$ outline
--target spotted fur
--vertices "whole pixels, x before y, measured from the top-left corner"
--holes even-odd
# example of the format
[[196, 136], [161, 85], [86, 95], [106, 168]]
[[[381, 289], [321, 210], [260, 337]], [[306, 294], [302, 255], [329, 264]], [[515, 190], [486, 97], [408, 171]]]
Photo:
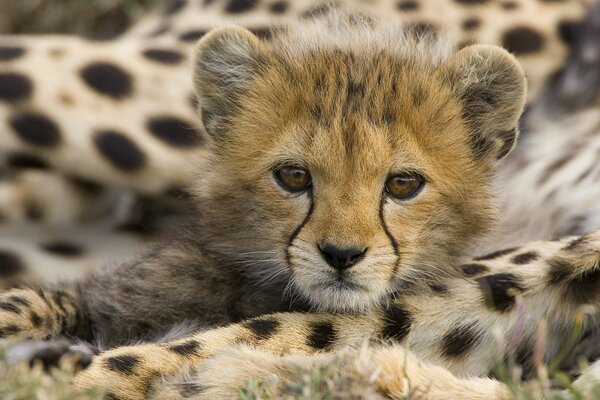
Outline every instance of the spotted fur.
[[[355, 18], [329, 32], [310, 22], [302, 23], [307, 33], [285, 36], [253, 24], [266, 4], [234, 0], [225, 2], [207, 2], [203, 12], [230, 13], [251, 29], [210, 30], [201, 26], [183, 30], [195, 11], [187, 1], [172, 1], [160, 16], [146, 20], [124, 37], [87, 57], [88, 42], [76, 40], [4, 45], [0, 49], [0, 87], [0, 111], [6, 126], [6, 161], [13, 165], [69, 171], [67, 160], [88, 166], [80, 175], [103, 184], [124, 186], [155, 195], [194, 182], [201, 221], [188, 228], [186, 234], [121, 269], [99, 273], [66, 288], [59, 286], [39, 292], [7, 292], [0, 300], [0, 335], [42, 338], [66, 333], [87, 340], [101, 336], [111, 345], [154, 334], [177, 322], [196, 318], [206, 326], [219, 326], [252, 319], [171, 342], [118, 348], [102, 354], [76, 380], [80, 386], [108, 385], [118, 398], [148, 397], [156, 375], [181, 375], [184, 362], [202, 376], [221, 359], [207, 360], [221, 350], [240, 343], [277, 355], [291, 351], [308, 354], [341, 350], [365, 339], [389, 341], [412, 349], [370, 349], [375, 364], [390, 370], [374, 383], [377, 392], [397, 397], [407, 395], [407, 379], [435, 398], [435, 394], [507, 399], [507, 389], [492, 380], [460, 380], [460, 376], [486, 375], [491, 367], [515, 352], [515, 359], [529, 367], [537, 325], [548, 315], [556, 315], [546, 357], [554, 357], [582, 304], [597, 302], [598, 234], [497, 250], [461, 263], [469, 241], [485, 232], [493, 211], [489, 181], [496, 161], [507, 156], [516, 143], [518, 118], [524, 102], [522, 71], [510, 56], [493, 47], [473, 46], [456, 53], [444, 40], [424, 34], [439, 23], [419, 19], [427, 13], [422, 2], [399, 2], [393, 7], [414, 19], [410, 30], [371, 31], [369, 16]], [[287, 209], [272, 187], [248, 184], [258, 173], [245, 158], [259, 159], [270, 147], [252, 142], [256, 134], [268, 135], [269, 145], [285, 138], [268, 131], [283, 125], [290, 112], [309, 121], [320, 151], [334, 152], [318, 134], [323, 126], [354, 156], [366, 148], [386, 149], [380, 143], [344, 133], [401, 129], [411, 132], [397, 150], [426, 147], [424, 159], [439, 155], [444, 167], [465, 175], [440, 191], [445, 199], [431, 197], [431, 205], [415, 209], [418, 215], [438, 208], [438, 220], [415, 223], [409, 233], [399, 230], [410, 225], [400, 217], [389, 217], [399, 205], [370, 200], [361, 189], [369, 173], [353, 180], [337, 170], [330, 182], [357, 182], [355, 194], [333, 189], [323, 198], [296, 199], [296, 209]], [[458, 26], [477, 42], [500, 43], [521, 58], [534, 92], [566, 50], [554, 33], [544, 35], [533, 25], [501, 28], [492, 40], [480, 31], [488, 2], [448, 1], [448, 6], [473, 11]], [[318, 241], [317, 231], [341, 244], [368, 239], [382, 248], [381, 263], [368, 279], [367, 296], [357, 296], [343, 285], [326, 294], [321, 260], [300, 243]], [[44, 100], [37, 83], [26, 74], [29, 57], [44, 51], [50, 58], [61, 59], [67, 50], [84, 56], [75, 74], [66, 71], [65, 77], [94, 101], [107, 106], [106, 113], [90, 113], [90, 120], [67, 122], [71, 112], [83, 113], [73, 92], [52, 93], [64, 109], [53, 116], [35, 106]], [[197, 391], [228, 398], [248, 371], [241, 366], [230, 381], [219, 384], [200, 378], [175, 387], [191, 398]], [[283, 376], [294, 365], [329, 365], [331, 358], [274, 359], [252, 352], [248, 361]], [[329, 9], [297, 3], [275, 2], [267, 7], [271, 14], [295, 13], [306, 19], [325, 16]], [[581, 8], [536, 4], [548, 13], [536, 13], [536, 23], [553, 28], [558, 18], [581, 18]], [[542, 172], [534, 167], [537, 185], [544, 186], [572, 162], [570, 157], [554, 157]], [[66, 241], [41, 242], [40, 250], [66, 258], [80, 255], [86, 248]], [[11, 276], [24, 267], [21, 258], [7, 251], [0, 253], [0, 270]], [[438, 128], [418, 120], [406, 121], [407, 110], [433, 110], [437, 107]], [[268, 214], [281, 219], [290, 240], [280, 244], [274, 239], [279, 232], [264, 223]], [[357, 315], [301, 314], [266, 314], [276, 311], [302, 311], [316, 308], [326, 311], [363, 311]], [[423, 138], [440, 129], [442, 119], [448, 138], [438, 137], [449, 159]], [[178, 78], [195, 64], [197, 96]], [[562, 233], [582, 233], [594, 226], [589, 214], [573, 219], [579, 226]], [[280, 271], [281, 260], [301, 267], [316, 266], [304, 283], [307, 272]], [[27, 219], [44, 219], [43, 204], [26, 208]], [[373, 91], [374, 82], [363, 78], [372, 70], [380, 72], [381, 92]], [[256, 105], [266, 103], [282, 115], [267, 115]], [[191, 57], [190, 45], [203, 36], [198, 55]], [[115, 54], [130, 55], [135, 64], [122, 65]], [[383, 94], [400, 98], [398, 105], [381, 102]], [[439, 183], [445, 175], [432, 167], [430, 178]], [[432, 292], [444, 297], [444, 307], [431, 302]], [[519, 8], [519, 3], [502, 2], [505, 13]], [[592, 165], [576, 176], [579, 181], [590, 177]], [[394, 277], [385, 286], [377, 279], [387, 273]], [[84, 142], [73, 139], [73, 131], [85, 132]], [[387, 12], [384, 5], [359, 12]], [[306, 100], [282, 109], [295, 96]], [[325, 218], [333, 210], [341, 214], [337, 221]], [[385, 163], [385, 151], [377, 152], [377, 163]], [[314, 82], [314, 92], [296, 83]], [[157, 111], [148, 99], [168, 106]], [[136, 123], [131, 125], [128, 110], [136, 111]], [[257, 208], [269, 211], [254, 222]], [[151, 77], [178, 77], [157, 83]], [[285, 149], [304, 146], [288, 140]], [[520, 304], [529, 307], [523, 323]], [[285, 291], [291, 275], [295, 291]], [[508, 341], [497, 343], [497, 329]], [[256, 200], [267, 193], [270, 205]], [[248, 274], [238, 274], [241, 265], [248, 269]], [[350, 78], [335, 82], [331, 75]], [[522, 243], [530, 237], [514, 235]], [[557, 294], [546, 302], [546, 293]], [[587, 124], [579, 132], [591, 132]], [[480, 198], [464, 197], [477, 192]]]

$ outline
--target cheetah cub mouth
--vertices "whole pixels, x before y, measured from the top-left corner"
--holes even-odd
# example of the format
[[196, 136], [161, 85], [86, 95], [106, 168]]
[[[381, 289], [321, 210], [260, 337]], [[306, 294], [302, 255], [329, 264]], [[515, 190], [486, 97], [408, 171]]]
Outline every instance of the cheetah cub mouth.
[[510, 152], [518, 136], [517, 125], [525, 101], [526, 85], [522, 69], [510, 54], [498, 47], [475, 45], [457, 51], [442, 37], [420, 36], [401, 28], [338, 17], [277, 33], [271, 41], [263, 42], [242, 27], [227, 27], [211, 32], [200, 41], [196, 51], [194, 80], [203, 124], [210, 138], [209, 153], [201, 165], [197, 193], [201, 214], [200, 229], [206, 251], [241, 275], [310, 302], [316, 309], [332, 311], [361, 311], [385, 301], [386, 297], [410, 284], [424, 284], [453, 271], [453, 266], [474, 241], [488, 230], [495, 213], [490, 182], [496, 163]]

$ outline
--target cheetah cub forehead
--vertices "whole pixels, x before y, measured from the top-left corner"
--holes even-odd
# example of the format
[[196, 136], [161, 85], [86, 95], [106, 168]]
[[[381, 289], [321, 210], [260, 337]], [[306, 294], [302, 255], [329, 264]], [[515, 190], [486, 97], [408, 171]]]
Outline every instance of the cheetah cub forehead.
[[340, 18], [279, 33], [268, 45], [241, 27], [227, 27], [212, 32], [198, 43], [194, 78], [203, 122], [212, 139], [210, 156], [203, 168], [197, 192], [202, 215], [200, 223], [203, 245], [215, 258], [251, 278], [269, 285], [285, 288], [323, 310], [359, 311], [377, 304], [408, 281], [445, 272], [475, 238], [487, 230], [495, 214], [489, 182], [496, 162], [508, 154], [517, 139], [517, 124], [524, 105], [526, 84], [522, 69], [510, 54], [498, 47], [474, 45], [455, 52], [444, 38], [418, 36], [401, 28]]

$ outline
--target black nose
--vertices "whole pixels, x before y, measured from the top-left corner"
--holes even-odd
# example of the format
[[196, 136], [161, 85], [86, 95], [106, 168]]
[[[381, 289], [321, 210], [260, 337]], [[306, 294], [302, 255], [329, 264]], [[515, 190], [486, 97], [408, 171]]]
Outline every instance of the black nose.
[[319, 248], [324, 258], [329, 265], [340, 271], [350, 268], [364, 258], [367, 248], [350, 247], [346, 248], [339, 247], [329, 244], [319, 245]]

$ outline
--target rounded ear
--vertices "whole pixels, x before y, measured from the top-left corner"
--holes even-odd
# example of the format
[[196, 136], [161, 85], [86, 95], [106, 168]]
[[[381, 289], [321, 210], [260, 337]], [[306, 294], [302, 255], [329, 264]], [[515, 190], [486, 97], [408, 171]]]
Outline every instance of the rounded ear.
[[213, 30], [199, 41], [196, 48], [194, 72], [193, 76], [196, 93], [198, 97], [202, 121], [207, 132], [213, 136], [218, 136], [227, 130], [227, 125], [229, 118], [236, 110], [240, 96], [267, 64], [269, 60], [269, 51], [259, 39], [245, 28], [233, 26]]
[[470, 143], [477, 158], [482, 159], [492, 158], [496, 160], [502, 159], [512, 150], [518, 136], [518, 122], [525, 106], [527, 86], [525, 75], [518, 61], [507, 51], [497, 46], [483, 45], [471, 45], [457, 52], [441, 65], [439, 72], [444, 80], [451, 86], [455, 94], [463, 102], [462, 115], [470, 130]]

